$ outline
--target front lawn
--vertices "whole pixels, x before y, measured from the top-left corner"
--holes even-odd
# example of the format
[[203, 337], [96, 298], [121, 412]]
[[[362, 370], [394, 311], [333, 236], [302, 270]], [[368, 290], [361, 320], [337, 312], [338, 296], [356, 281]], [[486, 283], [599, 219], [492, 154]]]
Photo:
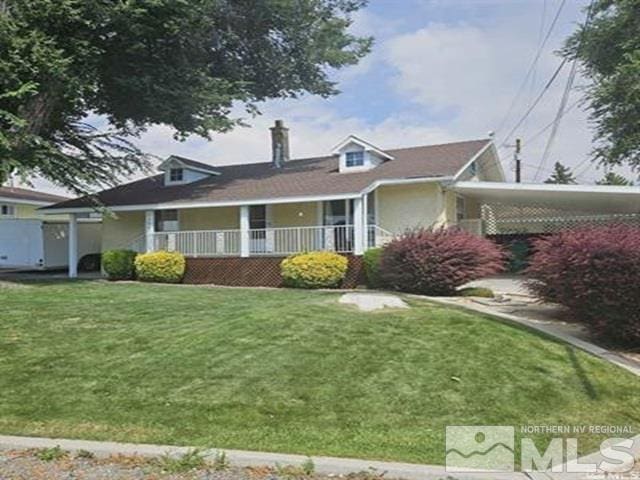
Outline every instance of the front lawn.
[[[631, 374], [570, 347], [482, 316], [413, 300], [412, 309], [369, 314], [336, 303], [339, 294], [288, 290], [232, 289], [76, 281], [53, 284], [27, 284], [26, 288], [0, 289], [0, 433], [191, 445], [384, 459], [443, 464], [445, 425], [639, 425], [640, 381]], [[599, 439], [587, 436], [581, 447], [595, 448]]]

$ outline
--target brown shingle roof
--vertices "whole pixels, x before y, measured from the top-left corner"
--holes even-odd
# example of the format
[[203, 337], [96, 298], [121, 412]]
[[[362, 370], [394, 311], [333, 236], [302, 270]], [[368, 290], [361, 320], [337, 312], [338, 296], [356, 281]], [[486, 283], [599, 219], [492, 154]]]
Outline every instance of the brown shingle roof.
[[0, 187], [0, 197], [14, 199], [17, 201], [21, 200], [48, 203], [55, 203], [69, 200], [69, 198], [62, 196], [45, 193], [27, 189], [12, 187]]
[[[374, 169], [364, 172], [338, 173], [338, 156], [312, 158], [288, 161], [282, 169], [275, 169], [270, 162], [214, 167], [222, 175], [209, 177], [189, 184], [170, 186], [163, 186], [163, 175], [153, 176], [97, 193], [97, 200], [107, 206], [142, 205], [168, 203], [222, 202], [306, 196], [353, 194], [360, 192], [377, 180], [453, 176], [481, 149], [487, 144], [488, 140], [475, 140], [447, 144], [386, 150], [394, 159], [383, 163]], [[57, 204], [49, 208], [79, 208], [95, 205], [90, 198], [84, 197]]]

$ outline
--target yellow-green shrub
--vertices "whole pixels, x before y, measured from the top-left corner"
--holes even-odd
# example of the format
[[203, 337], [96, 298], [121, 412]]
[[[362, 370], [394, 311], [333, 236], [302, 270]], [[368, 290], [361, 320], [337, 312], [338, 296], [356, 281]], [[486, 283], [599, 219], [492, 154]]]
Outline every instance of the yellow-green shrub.
[[142, 281], [166, 283], [179, 283], [183, 277], [186, 263], [183, 255], [177, 252], [159, 251], [138, 255], [135, 260], [135, 265], [137, 278]]
[[347, 271], [348, 261], [346, 257], [332, 252], [319, 251], [293, 255], [285, 259], [281, 264], [281, 273], [285, 285], [298, 288], [329, 288], [339, 286]]

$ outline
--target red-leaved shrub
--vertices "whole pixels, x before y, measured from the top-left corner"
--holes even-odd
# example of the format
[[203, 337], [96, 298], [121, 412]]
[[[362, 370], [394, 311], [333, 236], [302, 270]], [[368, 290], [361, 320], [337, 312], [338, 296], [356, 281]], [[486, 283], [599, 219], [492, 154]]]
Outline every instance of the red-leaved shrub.
[[535, 250], [526, 273], [532, 278], [528, 287], [541, 299], [558, 303], [568, 307], [576, 320], [586, 323], [596, 337], [623, 344], [639, 345], [640, 339], [640, 228], [627, 225], [610, 225], [569, 230], [536, 240], [533, 245]]
[[458, 286], [476, 279], [501, 272], [504, 268], [505, 254], [501, 248], [489, 240], [458, 229], [420, 229], [408, 232], [386, 245], [382, 254], [380, 266], [380, 279], [385, 287], [405, 292], [438, 296], [454, 295]]

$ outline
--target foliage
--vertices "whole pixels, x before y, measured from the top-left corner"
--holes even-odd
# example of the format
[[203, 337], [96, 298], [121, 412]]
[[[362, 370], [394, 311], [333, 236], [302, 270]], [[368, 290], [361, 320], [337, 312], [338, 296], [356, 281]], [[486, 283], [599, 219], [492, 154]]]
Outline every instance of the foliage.
[[638, 346], [640, 342], [640, 311], [637, 306], [640, 293], [640, 228], [624, 225], [608, 226], [589, 227], [561, 232], [535, 241], [534, 246], [535, 251], [527, 272], [533, 280], [529, 284], [532, 291], [543, 300], [559, 303], [569, 308], [576, 319], [587, 324], [595, 336], [620, 343]]
[[634, 182], [630, 180], [621, 175], [611, 171], [605, 174], [602, 179], [596, 182], [597, 185], [604, 185], [625, 186], [632, 186]]
[[509, 264], [508, 266], [509, 272], [514, 273], [520, 272], [528, 266], [528, 259], [531, 253], [530, 242], [525, 239], [517, 239], [508, 244], [509, 252]]
[[229, 460], [225, 451], [217, 451], [213, 463], [213, 467], [215, 471], [222, 471], [230, 469], [231, 465]]
[[284, 465], [277, 463], [275, 465], [275, 473], [280, 477], [287, 479], [297, 479], [311, 477], [315, 471], [315, 465], [313, 461], [310, 457], [307, 457], [300, 466], [292, 465], [288, 464]]
[[184, 275], [186, 264], [184, 256], [178, 252], [157, 251], [138, 255], [135, 259], [135, 269], [137, 278], [142, 281], [165, 283], [179, 283]]
[[48, 462], [58, 460], [67, 456], [67, 452], [62, 449], [58, 444], [56, 446], [48, 448], [44, 448], [40, 449], [35, 452], [35, 457], [42, 461]]
[[371, 248], [365, 251], [363, 257], [363, 262], [368, 288], [378, 288], [383, 287], [380, 278], [380, 263], [383, 249], [380, 247], [375, 248]]
[[194, 134], [208, 139], [213, 132], [224, 132], [243, 122], [231, 115], [232, 105], [245, 105], [248, 114], [257, 114], [256, 103], [269, 99], [294, 97], [307, 92], [325, 97], [338, 92], [328, 76], [332, 70], [356, 63], [370, 50], [371, 39], [354, 36], [349, 30], [352, 15], [363, 6], [366, 0], [267, 0], [255, 1], [183, 0], [144, 0], [120, 2], [93, 0], [6, 0], [0, 3], [0, 152], [2, 171], [22, 174], [37, 173], [80, 194], [93, 187], [114, 183], [118, 176], [126, 176], [148, 165], [145, 155], [128, 140], [154, 124], [170, 125], [179, 140]]
[[197, 469], [203, 468], [205, 465], [204, 457], [201, 451], [197, 449], [187, 450], [186, 453], [177, 457], [169, 454], [162, 455], [158, 460], [158, 466], [164, 471], [168, 473], [182, 473]]
[[456, 288], [470, 281], [501, 272], [506, 258], [502, 249], [489, 240], [458, 229], [445, 229], [420, 229], [408, 232], [386, 245], [383, 252], [380, 267], [380, 277], [385, 286], [405, 292], [428, 295], [456, 295]]
[[491, 289], [482, 287], [469, 287], [458, 290], [458, 295], [465, 297], [474, 297], [493, 298], [495, 297], [494, 293]]
[[297, 288], [334, 288], [339, 286], [346, 274], [348, 266], [348, 261], [346, 257], [333, 252], [322, 251], [312, 252], [292, 255], [285, 259], [281, 264], [281, 273], [285, 285]]
[[76, 458], [85, 459], [91, 459], [95, 458], [95, 454], [92, 452], [84, 449], [80, 449], [76, 451], [75, 456]]
[[[50, 438], [76, 438], [170, 445], [224, 445], [229, 449], [265, 451], [438, 464], [444, 464], [445, 426], [474, 419], [477, 424], [522, 424], [631, 425], [635, 431], [640, 427], [640, 383], [635, 375], [567, 344], [496, 320], [489, 316], [409, 298], [410, 309], [388, 309], [378, 316], [339, 305], [340, 293], [290, 289], [188, 287], [138, 283], [42, 281], [28, 283], [29, 287], [2, 290], [2, 346], [12, 352], [0, 361], [0, 431], [16, 435], [38, 435]], [[581, 454], [596, 450], [605, 436], [586, 433], [578, 439]], [[344, 441], [344, 425], [357, 425], [357, 434]]]
[[627, 164], [636, 170], [640, 168], [640, 123], [634, 120], [640, 117], [640, 34], [639, 0], [597, 0], [592, 3], [590, 21], [587, 26], [579, 28], [568, 40], [563, 53], [569, 59], [577, 58], [582, 68], [582, 74], [591, 81], [586, 88], [586, 97], [590, 111], [590, 119], [595, 128], [595, 139], [597, 143], [594, 153], [595, 160], [609, 166]]
[[563, 165], [559, 162], [556, 162], [554, 166], [554, 170], [552, 174], [544, 183], [549, 184], [576, 184], [577, 182], [570, 168]]
[[122, 249], [104, 251], [101, 258], [102, 260], [102, 267], [110, 280], [125, 280], [134, 278], [135, 272], [134, 260], [135, 260], [137, 254], [135, 251]]

